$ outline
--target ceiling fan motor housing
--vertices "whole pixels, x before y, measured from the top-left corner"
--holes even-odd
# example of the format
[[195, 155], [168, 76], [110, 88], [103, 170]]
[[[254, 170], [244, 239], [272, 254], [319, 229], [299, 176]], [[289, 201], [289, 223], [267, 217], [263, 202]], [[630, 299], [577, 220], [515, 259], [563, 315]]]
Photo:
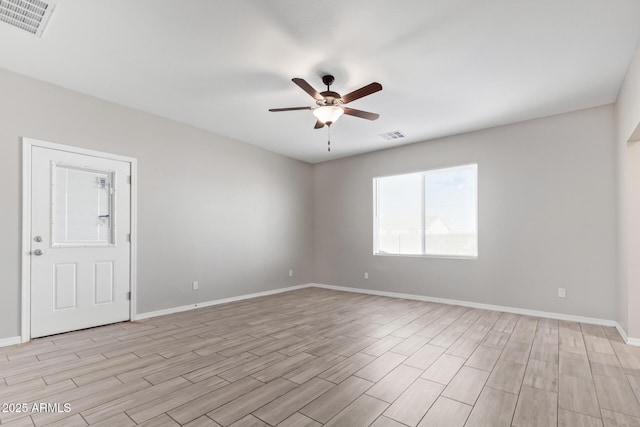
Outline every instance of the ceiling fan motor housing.
[[320, 93], [323, 99], [316, 100], [317, 105], [321, 106], [326, 105], [337, 105], [342, 104], [341, 95], [336, 92], [330, 91], [325, 91]]

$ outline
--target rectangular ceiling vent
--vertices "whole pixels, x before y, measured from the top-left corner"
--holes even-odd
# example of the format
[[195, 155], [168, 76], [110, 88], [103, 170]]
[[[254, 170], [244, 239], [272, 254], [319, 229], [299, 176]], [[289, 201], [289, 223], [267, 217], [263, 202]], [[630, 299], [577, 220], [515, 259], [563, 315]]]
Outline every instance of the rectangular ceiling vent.
[[381, 137], [386, 140], [394, 140], [402, 138], [406, 137], [405, 136], [402, 132], [398, 131], [391, 131], [393, 132], [389, 132], [380, 134]]
[[53, 11], [54, 5], [37, 0], [0, 0], [0, 21], [8, 24], [35, 35], [40, 38]]

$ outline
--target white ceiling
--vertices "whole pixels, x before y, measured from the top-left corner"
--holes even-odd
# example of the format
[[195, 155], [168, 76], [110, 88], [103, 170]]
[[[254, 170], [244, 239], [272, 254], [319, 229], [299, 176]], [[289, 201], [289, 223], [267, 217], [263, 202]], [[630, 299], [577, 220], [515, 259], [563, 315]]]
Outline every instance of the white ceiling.
[[[182, 0], [57, 0], [54, 13], [42, 39], [0, 23], [0, 67], [94, 96], [201, 128], [311, 163], [379, 149], [614, 102], [640, 35], [640, 1], [636, 0], [339, 0]], [[344, 116], [332, 128], [332, 153], [326, 153], [327, 129], [313, 130], [315, 120], [310, 111], [270, 113], [268, 108], [313, 105], [313, 99], [291, 82], [291, 77], [302, 77], [322, 91], [321, 74], [332, 73], [337, 78], [332, 90], [345, 94], [375, 80], [381, 83], [385, 90], [353, 102], [349, 106], [382, 114], [375, 122]], [[400, 129], [407, 138], [385, 142], [378, 134]]]

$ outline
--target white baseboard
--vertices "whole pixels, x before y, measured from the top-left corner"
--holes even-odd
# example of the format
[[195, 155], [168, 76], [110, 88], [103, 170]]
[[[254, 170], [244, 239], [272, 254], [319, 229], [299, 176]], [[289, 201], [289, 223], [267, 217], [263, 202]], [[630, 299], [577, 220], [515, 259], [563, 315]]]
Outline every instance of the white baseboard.
[[[410, 294], [339, 286], [314, 283], [303, 284], [266, 291], [188, 305], [150, 312], [137, 314], [132, 320], [140, 320], [182, 312], [196, 309], [265, 296], [301, 289], [313, 287], [348, 292], [421, 301], [440, 303], [524, 315], [570, 321], [604, 326], [615, 327], [627, 344], [640, 347], [640, 339], [630, 337], [617, 321], [611, 320], [549, 312], [480, 303]], [[0, 339], [0, 347], [5, 347], [22, 343], [21, 336]]]
[[617, 322], [612, 320], [587, 317], [557, 313], [533, 310], [513, 307], [487, 304], [467, 301], [449, 299], [410, 294], [346, 287], [313, 283], [312, 286], [322, 288], [350, 292], [405, 299], [431, 302], [475, 308], [530, 316], [547, 318], [599, 325], [603, 326], [616, 327], [618, 326]]
[[312, 284], [301, 284], [303, 285], [298, 285], [261, 292], [243, 295], [217, 300], [209, 301], [171, 308], [150, 312], [136, 314], [132, 320], [140, 320], [177, 313], [196, 309], [206, 307], [254, 298], [266, 296], [310, 287]]
[[349, 292], [388, 297], [422, 301], [439, 303], [462, 306], [523, 315], [569, 321], [612, 327], [616, 328], [625, 342], [630, 345], [636, 346], [640, 346], [640, 339], [629, 337], [626, 332], [618, 322], [613, 320], [603, 319], [549, 312], [480, 303], [410, 294], [346, 287], [331, 285], [313, 283], [306, 286]]
[[[618, 332], [626, 343], [630, 345], [629, 341], [630, 339], [627, 334], [623, 327], [617, 322], [616, 323], [616, 328]], [[638, 344], [634, 344], [632, 345], [636, 345]]]
[[[201, 308], [270, 295], [301, 289], [313, 287], [355, 293], [405, 299], [454, 305], [531, 316], [591, 324], [611, 327], [615, 327], [628, 345], [640, 346], [640, 339], [629, 337], [619, 323], [613, 320], [534, 310], [466, 301], [411, 294], [330, 285], [315, 283], [308, 283], [268, 291], [215, 300], [150, 312], [137, 314], [133, 320], [140, 320], [182, 312]], [[20, 337], [0, 340], [0, 348], [6, 340], [9, 345], [20, 343]]]
[[20, 336], [16, 336], [18, 337], [12, 337], [0, 339], [0, 347], [4, 347], [18, 344], [22, 343], [22, 340]]
[[636, 346], [640, 346], [640, 339], [636, 338], [629, 337], [625, 330], [618, 323], [617, 327], [618, 331], [626, 343], [630, 345]]

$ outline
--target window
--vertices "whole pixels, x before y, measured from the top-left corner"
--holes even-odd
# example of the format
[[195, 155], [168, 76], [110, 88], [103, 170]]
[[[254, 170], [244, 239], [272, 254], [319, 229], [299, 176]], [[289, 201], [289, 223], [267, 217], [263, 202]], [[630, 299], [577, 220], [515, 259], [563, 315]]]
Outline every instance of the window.
[[52, 247], [107, 246], [114, 244], [114, 235], [112, 210], [114, 193], [111, 185], [114, 177], [114, 172], [97, 170], [76, 166], [54, 163], [52, 167], [52, 196], [51, 200], [52, 228]]
[[478, 257], [477, 231], [477, 164], [466, 165], [393, 176], [374, 178], [374, 211], [374, 255], [418, 255], [456, 257]]

